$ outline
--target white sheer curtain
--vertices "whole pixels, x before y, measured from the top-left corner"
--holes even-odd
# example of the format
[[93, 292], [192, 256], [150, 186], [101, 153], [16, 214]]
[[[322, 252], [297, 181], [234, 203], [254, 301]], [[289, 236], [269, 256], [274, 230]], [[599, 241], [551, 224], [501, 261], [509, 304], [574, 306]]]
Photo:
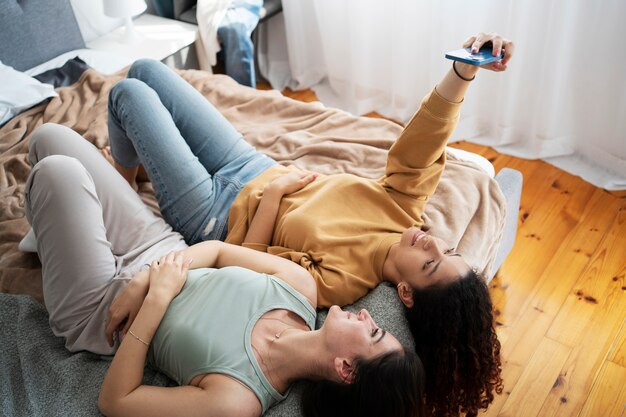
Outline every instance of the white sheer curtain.
[[626, 0], [524, 0], [425, 1], [421, 0], [283, 0], [283, 17], [266, 29], [261, 69], [275, 87], [312, 88], [324, 104], [359, 114], [375, 111], [404, 122], [408, 120], [425, 94], [437, 83], [451, 65], [443, 56], [446, 51], [459, 48], [465, 37], [480, 31], [496, 31], [516, 42], [516, 53], [506, 74], [480, 72], [467, 95], [460, 124], [452, 140], [465, 139], [493, 147], [501, 152], [525, 158], [542, 158], [605, 189], [626, 189], [626, 57], [623, 43], [626, 38]]

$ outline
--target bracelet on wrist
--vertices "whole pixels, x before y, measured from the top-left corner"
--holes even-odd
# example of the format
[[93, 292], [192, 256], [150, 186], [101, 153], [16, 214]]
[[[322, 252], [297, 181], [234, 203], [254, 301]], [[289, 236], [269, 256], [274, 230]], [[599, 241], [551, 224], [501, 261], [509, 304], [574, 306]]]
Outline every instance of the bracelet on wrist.
[[132, 336], [137, 340], [142, 343], [146, 346], [149, 346], [149, 343], [143, 340], [133, 333], [132, 330], [129, 329], [128, 333]]
[[456, 65], [456, 61], [453, 61], [453, 65], [452, 66], [455, 73], [458, 77], [464, 81], [469, 82], [473, 81], [476, 77], [476, 75], [475, 75], [471, 78], [467, 78], [461, 75], [456, 68], [455, 63]]

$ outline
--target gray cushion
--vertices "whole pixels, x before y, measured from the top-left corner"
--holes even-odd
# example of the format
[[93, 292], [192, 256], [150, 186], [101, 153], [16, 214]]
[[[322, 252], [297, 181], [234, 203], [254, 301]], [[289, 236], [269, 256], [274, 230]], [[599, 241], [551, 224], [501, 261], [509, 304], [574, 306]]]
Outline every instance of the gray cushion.
[[496, 257], [492, 266], [490, 275], [487, 278], [489, 282], [500, 268], [506, 257], [512, 250], [516, 237], [518, 218], [517, 214], [519, 213], [523, 179], [522, 173], [514, 169], [507, 168], [503, 168], [495, 177], [506, 200], [507, 204], [507, 212], [503, 235]]
[[86, 47], [77, 23], [69, 0], [2, 0], [0, 9], [0, 60], [5, 64], [11, 66], [17, 70], [24, 71], [68, 51]]

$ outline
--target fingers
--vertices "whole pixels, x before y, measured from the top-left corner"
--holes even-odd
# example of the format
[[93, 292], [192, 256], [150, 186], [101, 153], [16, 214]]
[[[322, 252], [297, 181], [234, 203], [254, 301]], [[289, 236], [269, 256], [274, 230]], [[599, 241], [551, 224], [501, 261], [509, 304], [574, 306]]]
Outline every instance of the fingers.
[[175, 253], [179, 256], [180, 256], [181, 260], [181, 261], [183, 264], [183, 266], [187, 265], [187, 270], [193, 262], [193, 259], [191, 258], [185, 258], [185, 255], [183, 251], [180, 251]]
[[122, 329], [121, 332], [120, 338], [123, 339], [128, 331], [134, 320], [136, 316], [137, 315], [131, 315], [133, 316], [129, 316], [129, 317]]
[[481, 48], [484, 45], [488, 42], [492, 42], [492, 55], [497, 56], [502, 52], [504, 39], [498, 34], [493, 32], [487, 33], [482, 32], [477, 35], [469, 38], [464, 42], [464, 47], [471, 47], [471, 53], [477, 53]]
[[505, 65], [500, 62], [495, 62], [488, 65], [488, 69], [489, 69], [495, 72], [501, 72], [506, 70], [507, 66]]
[[492, 40], [492, 55], [495, 56], [500, 56], [501, 52], [502, 52], [503, 40], [499, 35], [498, 37]]
[[106, 324], [105, 331], [106, 337], [108, 344], [112, 347], [114, 343], [113, 337], [113, 333], [115, 329], [114, 325], [113, 325], [110, 316]]
[[470, 36], [470, 37], [466, 39], [466, 40], [463, 44], [463, 48], [468, 48], [475, 42], [476, 38], [476, 36]]
[[175, 256], [175, 252], [170, 252], [163, 256], [162, 256], [159, 262], [164, 265], [170, 264], [174, 262]]
[[107, 321], [105, 331], [106, 336], [109, 346], [114, 346], [114, 333], [118, 328], [125, 318], [120, 316], [113, 311], [113, 307], [110, 307]]
[[121, 331], [121, 336], [122, 340], [123, 338], [126, 334], [134, 321], [138, 313], [138, 310], [134, 311], [131, 310], [129, 313], [127, 318]]
[[187, 276], [188, 271], [191, 264], [193, 260], [191, 259], [187, 259], [186, 261], [182, 263], [182, 266], [181, 275], [186, 276]]
[[301, 177], [299, 181], [304, 185], [305, 185], [311, 182], [317, 178], [318, 176], [318, 174], [314, 173], [309, 173]]
[[505, 53], [503, 60], [502, 58], [502, 62], [505, 66], [506, 65], [514, 53], [515, 47], [514, 43], [510, 40], [504, 39], [503, 44], [504, 49]]
[[489, 69], [490, 69], [496, 72], [506, 71], [508, 62], [512, 56], [514, 52], [514, 45], [512, 41], [505, 39], [501, 39], [501, 46], [500, 51], [504, 51], [504, 55], [503, 59], [497, 62], [491, 63]]
[[475, 38], [472, 44], [471, 45], [471, 52], [473, 53], [477, 53], [485, 42], [487, 41], [485, 39], [487, 34], [480, 32]]
[[276, 191], [281, 197], [287, 194], [290, 194], [300, 190], [308, 184], [315, 180], [319, 175], [318, 173], [301, 170], [296, 170], [283, 175], [274, 180], [271, 184], [273, 187], [273, 191]]
[[314, 173], [302, 173], [300, 177], [294, 182], [292, 187], [289, 188], [291, 189], [285, 190], [289, 193], [291, 193], [300, 190], [310, 183], [314, 181], [318, 176], [318, 174]]
[[507, 65], [512, 56], [513, 56], [515, 47], [513, 42], [504, 38], [498, 34], [493, 32], [487, 33], [482, 32], [468, 38], [467, 38], [463, 44], [463, 48], [471, 48], [471, 53], [478, 53], [481, 48], [482, 47], [489, 42], [491, 43], [491, 51], [493, 56], [500, 56], [504, 51], [504, 56], [500, 61], [485, 65], [481, 67], [496, 72], [501, 72], [507, 70]]
[[173, 251], [164, 255], [159, 258], [158, 263], [160, 266], [168, 264], [177, 263], [182, 263], [182, 259], [183, 257], [182, 252], [178, 251], [178, 252]]
[[293, 178], [297, 180], [298, 181], [300, 181], [304, 179], [308, 179], [311, 177], [316, 177], [320, 174], [318, 174], [314, 172], [302, 170], [301, 170], [294, 172]]
[[151, 265], [151, 270], [157, 272], [165, 268], [173, 268], [177, 272], [186, 272], [193, 261], [194, 260], [190, 258], [186, 259], [183, 252], [179, 251], [180, 252], [170, 252], [165, 255], [161, 256], [158, 261], [153, 261]]

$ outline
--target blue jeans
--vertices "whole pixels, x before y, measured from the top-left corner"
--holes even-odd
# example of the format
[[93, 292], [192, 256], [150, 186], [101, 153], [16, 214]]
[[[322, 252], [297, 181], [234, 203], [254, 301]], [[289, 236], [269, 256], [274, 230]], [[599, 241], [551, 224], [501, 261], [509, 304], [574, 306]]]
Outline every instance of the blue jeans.
[[251, 34], [258, 24], [260, 11], [263, 4], [263, 0], [234, 0], [227, 11], [218, 28], [218, 35], [224, 56], [225, 68], [226, 73], [242, 85], [256, 87], [256, 81], [254, 61], [254, 47], [251, 38]]
[[161, 212], [166, 221], [191, 244], [206, 240], [224, 240], [227, 233], [228, 217], [231, 205], [242, 187], [277, 162], [256, 151], [219, 112], [216, 108], [195, 89], [162, 63], [150, 60], [139, 60], [132, 65], [128, 73], [128, 78], [119, 82], [111, 89], [108, 106], [108, 126], [112, 157], [120, 165], [130, 168], [143, 164], [152, 182]]

